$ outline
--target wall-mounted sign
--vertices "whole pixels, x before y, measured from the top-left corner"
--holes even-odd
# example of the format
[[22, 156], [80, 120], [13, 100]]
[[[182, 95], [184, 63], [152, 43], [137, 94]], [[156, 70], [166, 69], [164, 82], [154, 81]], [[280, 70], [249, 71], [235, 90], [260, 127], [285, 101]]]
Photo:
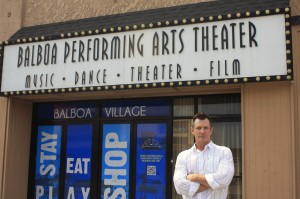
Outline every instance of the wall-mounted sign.
[[237, 15], [234, 19], [226, 20], [216, 17], [207, 18], [205, 22], [201, 19], [191, 19], [178, 24], [174, 22], [156, 26], [152, 28], [142, 26], [128, 32], [124, 26], [117, 30], [111, 29], [104, 33], [85, 36], [10, 45], [6, 45], [4, 49], [3, 69], [1, 90], [2, 94], [21, 94], [82, 91], [135, 88], [146, 88], [160, 86], [173, 86], [247, 82], [256, 81], [283, 80], [292, 79], [291, 50], [291, 41], [287, 39], [290, 35], [289, 13], [275, 13], [258, 17], [250, 17], [256, 14], [252, 13], [241, 16]]
[[42, 103], [37, 105], [37, 119], [40, 120], [45, 120], [52, 119], [56, 120], [63, 119], [88, 119], [95, 118], [96, 116], [96, 105], [94, 102], [88, 101], [75, 101], [73, 102], [64, 102], [46, 103]]
[[134, 100], [111, 100], [102, 102], [101, 115], [104, 118], [119, 118], [140, 117], [161, 116], [169, 116], [170, 114], [170, 103], [168, 98], [160, 98], [156, 99], [152, 99]]

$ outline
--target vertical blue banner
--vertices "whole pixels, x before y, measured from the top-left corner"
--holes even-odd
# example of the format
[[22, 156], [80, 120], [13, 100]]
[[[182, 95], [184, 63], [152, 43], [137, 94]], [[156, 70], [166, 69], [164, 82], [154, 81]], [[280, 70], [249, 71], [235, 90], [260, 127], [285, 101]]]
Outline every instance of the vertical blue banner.
[[166, 161], [165, 157], [166, 153], [166, 139], [167, 125], [164, 123], [153, 123], [151, 124], [138, 124], [137, 128], [136, 163], [136, 199], [144, 199], [153, 198], [166, 199]]
[[116, 198], [129, 199], [129, 185], [130, 152], [130, 124], [104, 124], [103, 127], [102, 160], [101, 183], [101, 199]]
[[64, 194], [66, 199], [86, 199], [90, 198], [91, 159], [92, 151], [92, 133], [93, 129], [92, 125], [84, 124], [82, 125], [68, 125], [67, 132], [66, 160], [65, 188], [65, 192]]
[[37, 147], [36, 165], [35, 184], [35, 188], [34, 199], [58, 199], [59, 191], [59, 179], [60, 161], [61, 141], [62, 127], [58, 125], [54, 125], [52, 126], [38, 126]]

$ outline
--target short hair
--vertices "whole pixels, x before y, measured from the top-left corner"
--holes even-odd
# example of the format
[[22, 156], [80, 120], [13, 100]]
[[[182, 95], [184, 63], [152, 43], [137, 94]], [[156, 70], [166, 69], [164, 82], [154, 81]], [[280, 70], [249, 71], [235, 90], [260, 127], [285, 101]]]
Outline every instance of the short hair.
[[196, 113], [192, 119], [192, 127], [194, 127], [194, 123], [196, 119], [203, 120], [208, 119], [210, 124], [210, 127], [212, 127], [212, 120], [210, 116], [205, 113], [197, 113], [197, 115]]

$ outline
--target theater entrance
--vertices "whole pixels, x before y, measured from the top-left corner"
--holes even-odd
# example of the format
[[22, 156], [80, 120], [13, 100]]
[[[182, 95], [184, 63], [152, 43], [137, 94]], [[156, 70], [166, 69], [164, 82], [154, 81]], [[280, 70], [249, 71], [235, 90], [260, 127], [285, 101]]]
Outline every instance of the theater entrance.
[[35, 143], [32, 147], [31, 165], [32, 169], [30, 175], [36, 177], [29, 181], [30, 185], [29, 198], [62, 198], [66, 199], [111, 198], [134, 198], [138, 199], [149, 198], [170, 198], [171, 191], [171, 184], [167, 182], [171, 175], [171, 164], [170, 145], [172, 138], [170, 132], [171, 125], [169, 99], [164, 98], [160, 99], [98, 101], [44, 103], [36, 104], [35, 115], [36, 119], [33, 128], [34, 134], [31, 142]]

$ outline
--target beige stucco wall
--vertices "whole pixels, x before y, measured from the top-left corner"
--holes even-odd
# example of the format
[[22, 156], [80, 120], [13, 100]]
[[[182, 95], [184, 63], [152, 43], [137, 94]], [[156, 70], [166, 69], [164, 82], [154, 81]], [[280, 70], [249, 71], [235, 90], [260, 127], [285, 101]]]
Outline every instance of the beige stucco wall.
[[290, 0], [290, 4], [292, 9], [292, 14], [293, 16], [300, 15], [300, 0]]
[[44, 0], [36, 1], [32, 0], [24, 1], [24, 26], [30, 26], [40, 24], [44, 24], [70, 20], [84, 18], [107, 15], [122, 13], [145, 10], [180, 5], [203, 2], [207, 1], [209, 0], [150, 0], [114, 0], [108, 1], [102, 0], [98, 1], [92, 0], [64, 0], [50, 1]]
[[20, 29], [22, 21], [21, 22], [22, 14], [22, 0], [0, 0], [0, 41], [4, 41], [8, 40], [10, 36], [18, 30]]

